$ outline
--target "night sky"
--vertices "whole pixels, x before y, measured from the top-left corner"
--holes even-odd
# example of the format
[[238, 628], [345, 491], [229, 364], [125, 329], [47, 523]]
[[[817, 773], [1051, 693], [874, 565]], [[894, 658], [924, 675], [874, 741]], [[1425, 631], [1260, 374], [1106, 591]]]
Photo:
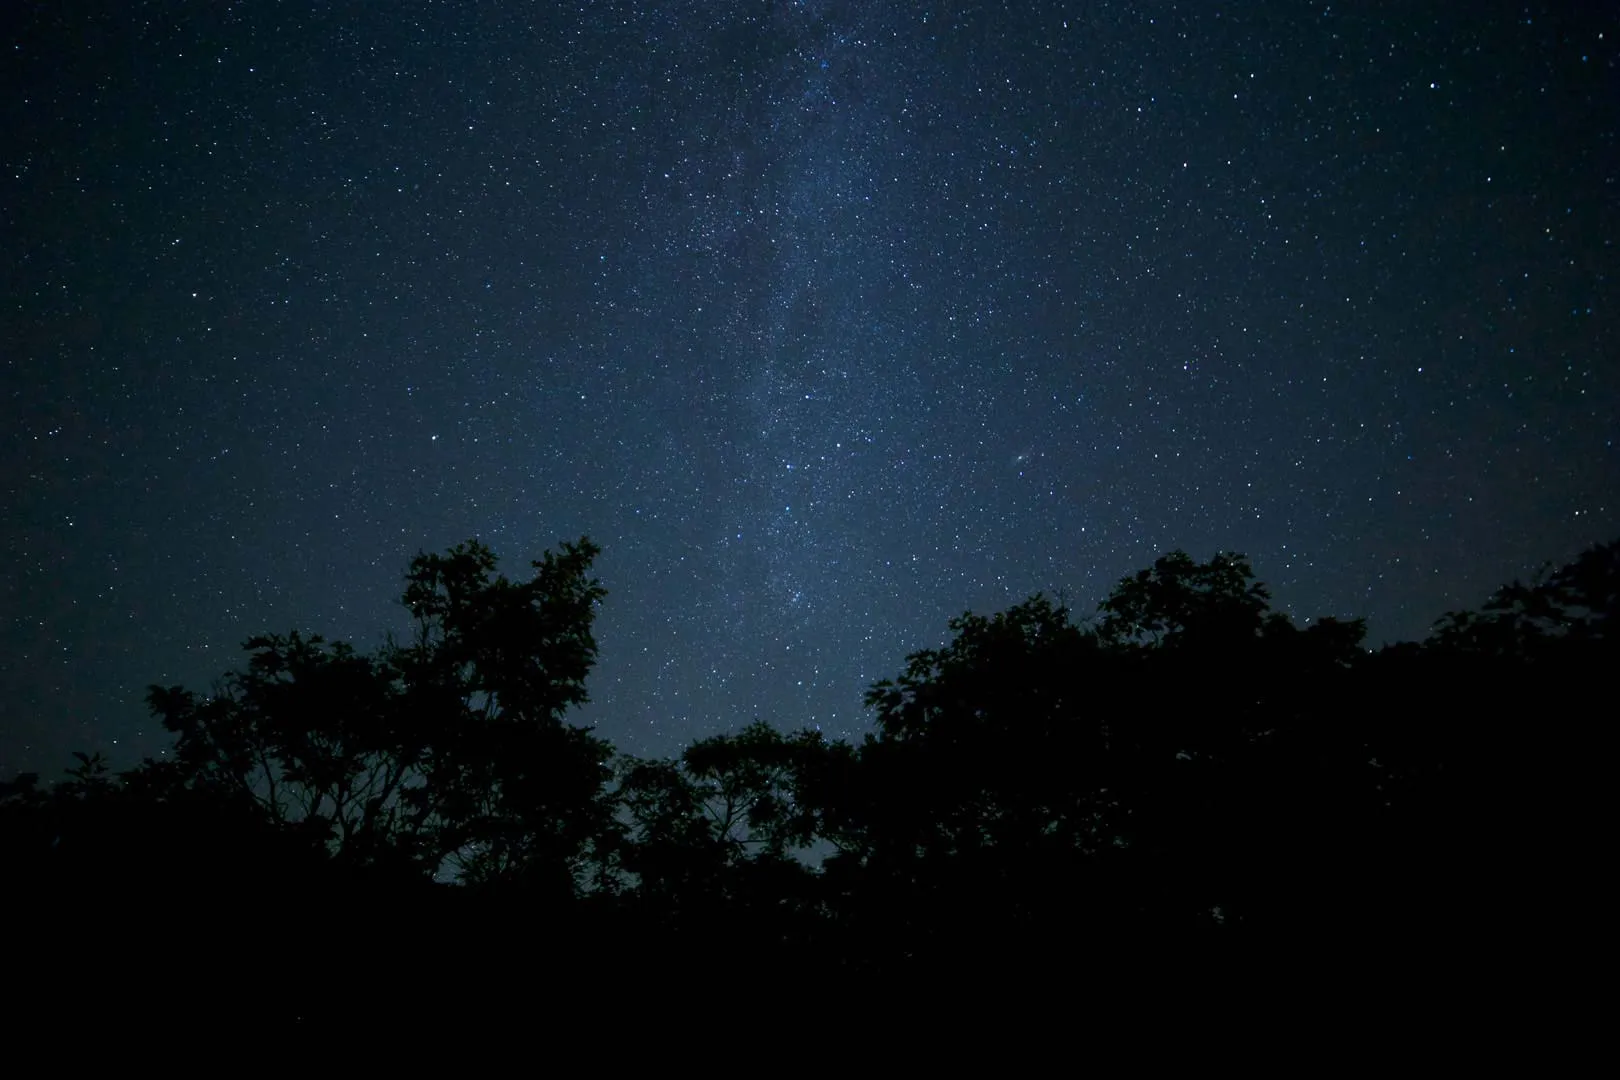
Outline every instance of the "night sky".
[[1620, 387], [1614, 286], [1620, 181], [1620, 20], [1599, 3], [723, 3], [138, 3], [5, 5], [0, 196], [5, 303], [0, 325], [0, 774], [62, 768], [71, 749], [102, 749], [123, 765], [165, 746], [141, 700], [152, 681], [207, 688], [251, 633], [302, 628], [373, 645], [405, 619], [397, 600], [409, 556], [478, 536], [518, 575], [545, 548], [586, 533], [603, 545], [600, 658], [581, 720], [633, 753], [658, 754], [756, 718], [858, 736], [864, 687], [945, 638], [948, 617], [1061, 590], [1080, 611], [1166, 550], [1246, 552], [1284, 611], [1368, 616], [1372, 642], [1419, 637], [1445, 609], [1479, 604], [1494, 586], [1620, 533]]

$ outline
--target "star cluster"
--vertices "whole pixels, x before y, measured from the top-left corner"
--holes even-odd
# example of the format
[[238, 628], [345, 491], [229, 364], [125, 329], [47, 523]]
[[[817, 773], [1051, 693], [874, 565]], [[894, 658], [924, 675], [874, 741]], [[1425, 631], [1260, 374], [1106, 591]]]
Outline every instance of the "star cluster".
[[1372, 641], [1421, 636], [1435, 616], [1620, 530], [1616, 342], [1617, 20], [1594, 5], [1262, 2], [1242, 5], [689, 1], [591, 4], [37, 5], [8, 16], [0, 216], [5, 228], [3, 618], [0, 771], [53, 770], [71, 748], [132, 758], [163, 746], [140, 707], [148, 682], [209, 683], [249, 634], [298, 626], [370, 644], [402, 618], [393, 603], [407, 558], [477, 535], [517, 572], [557, 540], [588, 534], [602, 545], [601, 657], [582, 719], [629, 751], [657, 754], [754, 718], [858, 734], [863, 688], [942, 636], [949, 616], [1060, 591], [1082, 610], [1166, 549], [1245, 551], [1285, 611], [1369, 616]]

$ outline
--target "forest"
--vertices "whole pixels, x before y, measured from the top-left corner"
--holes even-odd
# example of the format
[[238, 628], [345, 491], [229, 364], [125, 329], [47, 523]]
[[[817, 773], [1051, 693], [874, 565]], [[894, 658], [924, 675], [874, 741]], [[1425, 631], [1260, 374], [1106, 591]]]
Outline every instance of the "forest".
[[631, 757], [567, 718], [585, 700], [604, 588], [591, 574], [598, 547], [584, 538], [543, 554], [525, 580], [499, 574], [496, 554], [476, 541], [410, 561], [403, 596], [413, 629], [370, 652], [300, 633], [259, 635], [209, 693], [152, 685], [147, 704], [174, 738], [164, 756], [115, 774], [99, 755], [83, 754], [58, 783], [23, 774], [0, 786], [0, 827], [14, 976], [56, 980], [39, 992], [116, 1007], [161, 993], [165, 1006], [302, 1019], [392, 1008], [452, 986], [455, 1006], [476, 1012], [544, 993], [637, 985], [743, 994], [751, 987], [871, 986], [902, 980], [975, 988], [1056, 976], [1097, 986], [1170, 963], [1360, 965], [1491, 964], [1562, 896], [1600, 802], [1594, 734], [1615, 711], [1620, 540], [1497, 591], [1477, 610], [1446, 613], [1425, 641], [1368, 649], [1361, 620], [1293, 620], [1279, 612], [1243, 556], [1170, 554], [1123, 581], [1086, 617], [1040, 594], [999, 613], [955, 618], [947, 646], [916, 653], [866, 693], [872, 728], [856, 743], [760, 723], [693, 742], [673, 760]]

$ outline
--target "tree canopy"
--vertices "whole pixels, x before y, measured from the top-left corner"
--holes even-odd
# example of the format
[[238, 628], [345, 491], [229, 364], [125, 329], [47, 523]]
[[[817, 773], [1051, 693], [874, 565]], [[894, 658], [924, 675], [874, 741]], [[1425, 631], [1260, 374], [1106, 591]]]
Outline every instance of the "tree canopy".
[[225, 674], [210, 693], [153, 685], [147, 703], [174, 737], [172, 753], [115, 776], [92, 754], [53, 787], [27, 775], [0, 786], [0, 836], [13, 872], [6, 888], [42, 925], [109, 887], [191, 930], [193, 943], [257, 935], [291, 958], [270, 981], [284, 992], [297, 971], [345, 952], [383, 925], [397, 963], [419, 946], [450, 967], [542, 954], [570, 969], [715, 962], [820, 976], [1028, 969], [1106, 952], [1345, 943], [1383, 949], [1480, 931], [1482, 897], [1502, 894], [1505, 853], [1548, 849], [1538, 830], [1591, 811], [1566, 781], [1577, 719], [1612, 712], [1620, 542], [1592, 548], [1569, 565], [1500, 589], [1476, 612], [1448, 612], [1427, 641], [1368, 650], [1361, 620], [1287, 618], [1241, 555], [1171, 553], [1117, 584], [1088, 621], [1041, 594], [994, 614], [963, 613], [944, 647], [913, 652], [897, 675], [868, 689], [872, 728], [857, 742], [758, 723], [695, 741], [674, 759], [631, 758], [567, 717], [585, 699], [603, 587], [590, 573], [599, 548], [584, 538], [543, 554], [523, 581], [500, 575], [494, 553], [475, 541], [410, 561], [403, 595], [413, 632], [368, 652], [297, 631], [249, 638], [243, 668]]

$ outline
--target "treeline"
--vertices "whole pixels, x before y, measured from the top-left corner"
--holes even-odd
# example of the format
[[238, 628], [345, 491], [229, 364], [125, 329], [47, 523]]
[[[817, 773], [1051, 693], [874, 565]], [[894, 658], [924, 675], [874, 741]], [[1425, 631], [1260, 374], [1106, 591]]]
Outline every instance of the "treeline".
[[585, 538], [545, 554], [525, 581], [498, 575], [495, 554], [475, 541], [411, 561], [404, 596], [414, 631], [369, 653], [296, 633], [250, 639], [247, 663], [207, 693], [152, 686], [149, 706], [175, 738], [171, 753], [116, 776], [92, 755], [54, 786], [23, 775], [0, 789], [0, 833], [11, 922], [37, 952], [35, 970], [85, 974], [52, 992], [127, 994], [159, 975], [198, 1003], [290, 1016], [349, 1014], [386, 986], [404, 997], [454, 985], [463, 1004], [535, 978], [552, 990], [617, 978], [666, 978], [689, 986], [906, 977], [975, 980], [1036, 972], [1086, 978], [1154, 956], [1385, 955], [1447, 949], [1489, 955], [1549, 876], [1599, 801], [1581, 765], [1614, 709], [1620, 542], [1592, 548], [1571, 565], [1501, 589], [1478, 611], [1447, 614], [1425, 642], [1367, 650], [1360, 620], [1293, 621], [1275, 610], [1243, 557], [1169, 555], [1118, 585], [1090, 619], [1038, 595], [1002, 613], [956, 618], [948, 646], [911, 655], [901, 673], [867, 692], [874, 727], [858, 744], [761, 724], [693, 743], [676, 760], [637, 760], [568, 720], [597, 654], [591, 624], [605, 591], [590, 573], [597, 548]]

